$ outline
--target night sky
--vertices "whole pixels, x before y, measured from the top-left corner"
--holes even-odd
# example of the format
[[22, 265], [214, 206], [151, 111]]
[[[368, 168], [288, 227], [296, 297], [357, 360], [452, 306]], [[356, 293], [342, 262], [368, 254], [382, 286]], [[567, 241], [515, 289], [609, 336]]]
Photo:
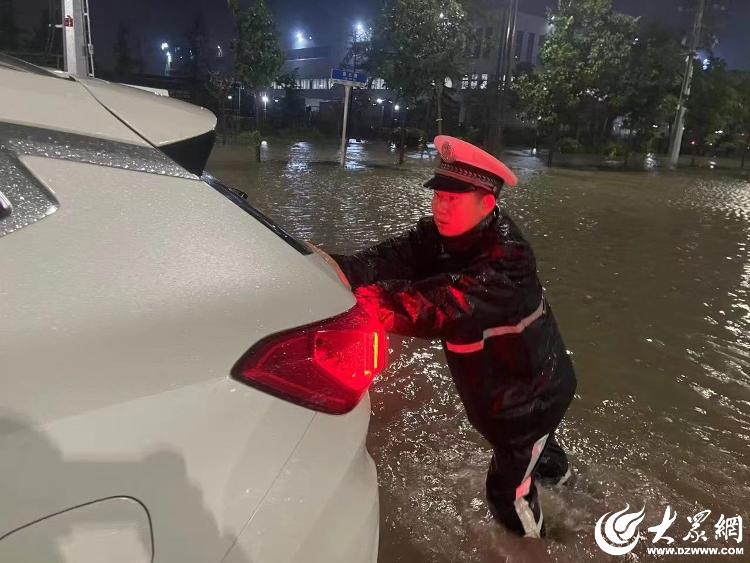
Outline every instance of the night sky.
[[[225, 0], [89, 0], [92, 14], [92, 32], [97, 64], [104, 67], [114, 66], [113, 46], [120, 22], [129, 28], [131, 48], [135, 51], [139, 41], [144, 60], [156, 63], [162, 59], [158, 48], [162, 41], [170, 42], [181, 39], [199, 12], [203, 14], [210, 39], [226, 48], [233, 31], [233, 23]], [[284, 49], [293, 47], [294, 31], [299, 30], [314, 38], [310, 45], [326, 45], [345, 35], [355, 21], [371, 21], [383, 0], [376, 0], [266, 0], [274, 13]], [[750, 69], [750, 0], [725, 0], [729, 10], [721, 17], [712, 19], [721, 42], [714, 52], [728, 61], [730, 68]], [[614, 0], [615, 8], [628, 14], [642, 16], [646, 22], [655, 21], [685, 29], [689, 27], [691, 16], [677, 10], [680, 0]], [[37, 25], [41, 11], [48, 5], [48, 0], [16, 0], [17, 25], [28, 29]], [[556, 0], [520, 0], [520, 11], [543, 15], [547, 6], [556, 6]], [[710, 0], [706, 3], [710, 6], [714, 3]]]

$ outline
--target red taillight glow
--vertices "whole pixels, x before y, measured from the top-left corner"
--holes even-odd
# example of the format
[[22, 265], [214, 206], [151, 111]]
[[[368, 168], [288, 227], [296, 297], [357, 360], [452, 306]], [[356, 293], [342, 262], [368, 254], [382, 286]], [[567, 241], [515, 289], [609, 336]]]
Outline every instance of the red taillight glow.
[[350, 411], [360, 402], [375, 376], [382, 372], [386, 364], [386, 336], [383, 328], [360, 307], [356, 306], [348, 312], [317, 324], [304, 326], [268, 337], [251, 348], [237, 363], [232, 370], [232, 376], [240, 381], [295, 403], [320, 411], [333, 414], [342, 414]]

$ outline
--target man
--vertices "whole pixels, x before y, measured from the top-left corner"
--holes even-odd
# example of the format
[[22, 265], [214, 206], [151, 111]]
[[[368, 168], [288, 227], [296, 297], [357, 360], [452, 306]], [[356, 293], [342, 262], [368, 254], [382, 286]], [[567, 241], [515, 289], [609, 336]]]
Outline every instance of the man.
[[489, 441], [494, 450], [487, 475], [486, 494], [492, 515], [513, 532], [529, 537], [541, 537], [545, 530], [535, 482], [539, 479], [556, 484], [569, 476], [567, 458], [552, 436], [572, 400], [576, 385], [573, 367], [538, 279], [533, 252], [514, 222], [496, 203], [503, 185], [516, 186], [517, 178], [504, 164], [480, 149], [453, 137], [437, 136], [434, 142], [441, 158], [434, 176], [424, 185], [434, 190], [432, 205], [433, 216], [421, 219], [411, 230], [351, 256], [332, 255], [348, 279], [359, 303], [379, 319], [387, 331], [406, 336], [441, 339], [451, 374], [471, 424]]

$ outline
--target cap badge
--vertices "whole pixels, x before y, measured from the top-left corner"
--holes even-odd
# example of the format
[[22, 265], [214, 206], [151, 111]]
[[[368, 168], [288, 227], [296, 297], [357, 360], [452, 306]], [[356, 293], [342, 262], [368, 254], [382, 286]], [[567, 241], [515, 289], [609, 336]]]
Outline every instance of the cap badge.
[[447, 163], [452, 163], [455, 159], [453, 148], [449, 142], [444, 142], [440, 148], [440, 155], [442, 160]]

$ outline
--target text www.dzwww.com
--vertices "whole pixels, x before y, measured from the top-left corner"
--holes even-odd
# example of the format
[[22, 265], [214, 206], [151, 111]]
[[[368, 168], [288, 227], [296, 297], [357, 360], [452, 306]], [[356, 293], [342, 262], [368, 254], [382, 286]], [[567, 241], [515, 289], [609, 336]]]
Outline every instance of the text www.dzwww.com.
[[702, 547], [652, 547], [647, 549], [647, 554], [658, 555], [744, 555], [744, 547], [733, 548]]

